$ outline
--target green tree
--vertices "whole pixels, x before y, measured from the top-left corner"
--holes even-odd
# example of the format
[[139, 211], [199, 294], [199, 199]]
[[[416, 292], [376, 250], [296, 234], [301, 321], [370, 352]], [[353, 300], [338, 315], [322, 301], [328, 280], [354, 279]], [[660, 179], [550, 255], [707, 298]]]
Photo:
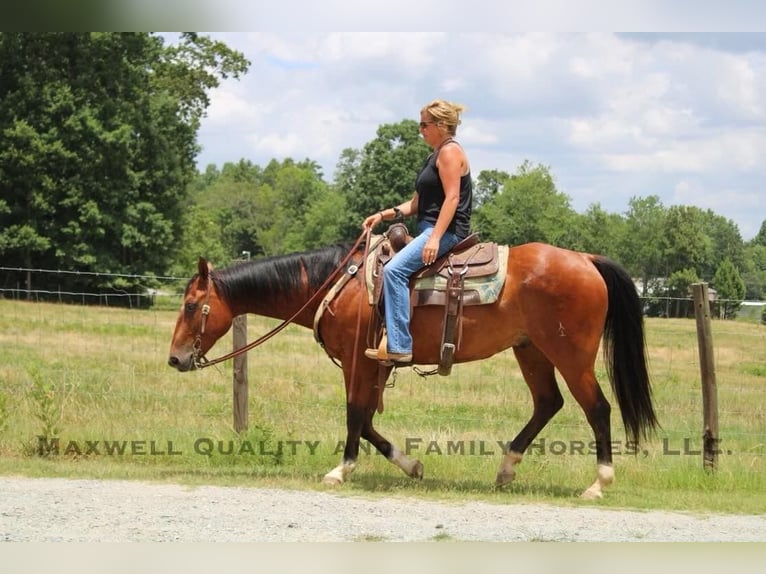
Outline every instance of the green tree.
[[506, 182], [510, 179], [510, 175], [506, 172], [498, 170], [482, 170], [479, 174], [473, 186], [473, 209], [476, 210], [488, 201], [492, 200], [497, 194], [501, 192]]
[[695, 270], [691, 268], [685, 269], [673, 272], [668, 279], [666, 286], [666, 309], [665, 316], [680, 317], [685, 317], [693, 313], [693, 309], [690, 304], [690, 300], [691, 286], [700, 280]]
[[745, 261], [742, 276], [746, 286], [746, 299], [759, 300], [766, 298], [766, 245], [755, 244], [751, 242], [745, 249]]
[[[213, 176], [210, 170], [195, 181], [191, 204], [207, 212], [216, 225], [215, 235], [225, 256], [223, 260], [212, 260], [219, 265], [240, 257], [244, 250], [255, 256], [263, 252], [260, 242], [260, 232], [263, 226], [264, 217], [269, 210], [263, 203], [263, 184], [259, 181], [262, 177], [262, 168], [243, 160], [236, 164], [225, 163], [220, 173]], [[207, 248], [208, 239], [200, 237], [199, 230], [192, 227], [184, 227], [184, 243], [188, 245], [199, 243]], [[194, 219], [187, 219], [186, 224], [195, 223]], [[196, 255], [207, 256], [204, 250]]]
[[342, 220], [341, 216], [346, 210], [346, 201], [345, 197], [333, 189], [327, 187], [316, 194], [312, 199], [304, 215], [303, 225], [301, 226], [300, 243], [304, 250], [317, 248], [339, 242], [343, 239]]
[[745, 285], [738, 270], [729, 259], [724, 259], [719, 266], [715, 273], [712, 284], [716, 290], [722, 318], [727, 319], [731, 319], [735, 317], [740, 307], [745, 295]]
[[665, 225], [666, 211], [658, 196], [654, 195], [644, 198], [633, 197], [629, 201], [629, 209], [626, 214], [624, 232], [619, 247], [619, 259], [627, 268], [633, 276], [641, 279], [642, 291], [642, 296], [647, 297], [650, 282], [659, 277], [666, 276], [666, 268], [663, 264], [664, 256], [661, 239]]
[[382, 209], [396, 205], [413, 196], [415, 188], [415, 180], [419, 171], [430, 152], [430, 148], [420, 137], [417, 122], [407, 119], [395, 124], [384, 124], [378, 128], [375, 138], [366, 144], [361, 152], [350, 150], [344, 150], [338, 167], [339, 177], [336, 187], [345, 199], [346, 211], [342, 226], [343, 239], [355, 240], [361, 232], [361, 224], [365, 217]]
[[534, 166], [526, 160], [518, 169], [517, 173], [506, 180], [501, 191], [481, 205], [474, 215], [474, 227], [481, 232], [484, 239], [512, 245], [538, 241], [566, 247], [572, 244], [572, 235], [575, 224], [575, 212], [571, 209], [569, 197], [557, 190], [550, 172], [549, 168], [541, 165]]
[[577, 250], [604, 255], [616, 259], [620, 258], [619, 245], [625, 232], [625, 221], [621, 215], [607, 212], [598, 204], [591, 204], [583, 215], [577, 215], [577, 221], [573, 228], [576, 237], [575, 241], [570, 247]]
[[[239, 258], [244, 250], [253, 257], [297, 251], [320, 246], [339, 239], [340, 215], [344, 211], [343, 198], [331, 191], [322, 178], [319, 165], [309, 159], [299, 163], [289, 158], [282, 161], [272, 160], [263, 168], [243, 159], [236, 163], [225, 163], [220, 172], [210, 167], [193, 184], [193, 203], [205, 209], [217, 222], [218, 236], [228, 260]], [[193, 228], [185, 231], [186, 242], [193, 242], [196, 232]]]
[[[195, 175], [196, 135], [201, 117], [208, 104], [207, 91], [217, 86], [219, 79], [244, 73], [249, 65], [242, 55], [197, 34], [183, 34], [176, 46], [165, 46], [163, 38], [144, 33], [0, 33], [0, 253], [9, 265], [124, 274], [154, 274], [166, 272], [175, 256], [172, 247], [178, 239], [187, 196], [187, 185]], [[84, 286], [140, 289], [144, 280], [85, 275], [54, 279], [58, 287]], [[3, 281], [17, 281], [10, 273]]]
[[683, 269], [693, 269], [706, 278], [702, 272], [710, 263], [713, 257], [713, 243], [707, 232], [706, 220], [701, 209], [693, 206], [672, 206], [666, 212], [664, 229], [661, 237], [663, 249], [663, 275], [669, 277], [673, 272]]
[[758, 233], [750, 242], [751, 245], [760, 245], [766, 247], [766, 219], [762, 223]]
[[320, 195], [326, 191], [328, 185], [323, 181], [320, 168], [314, 161], [306, 160], [296, 164], [292, 159], [287, 159], [280, 163], [275, 160], [271, 161], [264, 171], [265, 182], [273, 188], [277, 204], [273, 221], [282, 232], [272, 237], [277, 240], [269, 250], [271, 254], [290, 252], [304, 250], [306, 237], [305, 218], [312, 205], [316, 205]]
[[737, 269], [743, 269], [745, 265], [745, 245], [737, 225], [731, 220], [716, 214], [710, 209], [700, 213], [705, 234], [710, 238], [711, 248], [700, 274], [708, 278], [712, 277], [719, 263], [724, 259], [729, 259]]
[[182, 239], [179, 243], [179, 248], [175, 254], [174, 262], [170, 270], [171, 276], [182, 277], [187, 277], [196, 271], [198, 258], [202, 256], [208, 259], [215, 266], [225, 266], [231, 259], [231, 252], [225, 249], [221, 234], [221, 229], [215, 216], [202, 205], [191, 205], [184, 214]]

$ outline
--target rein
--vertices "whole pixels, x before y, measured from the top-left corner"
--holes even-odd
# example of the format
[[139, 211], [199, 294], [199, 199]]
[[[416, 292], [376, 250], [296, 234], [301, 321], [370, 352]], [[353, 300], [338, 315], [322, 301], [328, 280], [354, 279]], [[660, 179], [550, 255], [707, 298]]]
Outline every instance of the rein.
[[[297, 312], [270, 331], [250, 343], [227, 354], [209, 361], [200, 351], [201, 347], [201, 338], [205, 331], [206, 321], [210, 311], [209, 305], [210, 293], [210, 283], [213, 279], [209, 278], [206, 294], [206, 302], [202, 308], [202, 320], [200, 332], [196, 337], [192, 347], [194, 366], [199, 369], [215, 365], [245, 353], [268, 340], [284, 329], [312, 304], [337, 277], [340, 272], [350, 260], [363, 240], [365, 244], [365, 256], [368, 250], [371, 228], [367, 228], [359, 236], [349, 252], [325, 281]], [[360, 327], [358, 323], [357, 330]]]

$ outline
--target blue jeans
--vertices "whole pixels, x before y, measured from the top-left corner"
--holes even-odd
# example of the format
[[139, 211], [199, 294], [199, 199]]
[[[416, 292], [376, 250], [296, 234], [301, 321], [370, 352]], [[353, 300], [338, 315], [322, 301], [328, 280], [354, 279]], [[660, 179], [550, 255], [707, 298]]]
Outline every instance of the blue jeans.
[[[397, 253], [383, 268], [383, 286], [385, 313], [385, 321], [388, 339], [387, 350], [392, 353], [412, 353], [412, 337], [409, 329], [410, 319], [410, 300], [409, 281], [412, 275], [424, 266], [422, 260], [422, 251], [433, 230], [433, 224], [425, 222], [418, 222], [419, 233], [413, 240]], [[440, 241], [438, 256], [443, 255], [459, 241], [458, 236], [453, 233], [445, 232]]]

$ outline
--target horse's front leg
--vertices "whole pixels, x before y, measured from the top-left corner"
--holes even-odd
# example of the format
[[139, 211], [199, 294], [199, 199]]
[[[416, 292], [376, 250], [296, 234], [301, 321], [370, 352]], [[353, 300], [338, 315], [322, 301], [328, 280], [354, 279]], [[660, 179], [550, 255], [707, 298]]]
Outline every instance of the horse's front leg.
[[347, 433], [343, 457], [340, 464], [333, 469], [324, 476], [323, 483], [331, 485], [338, 485], [343, 483], [348, 475], [354, 471], [358, 457], [360, 443], [360, 439], [362, 432], [364, 417], [360, 408], [348, 403], [347, 404]]
[[324, 476], [323, 482], [327, 484], [341, 484], [355, 469], [359, 451], [360, 439], [364, 439], [371, 443], [378, 451], [410, 477], [422, 479], [423, 475], [423, 465], [419, 460], [410, 458], [376, 431], [373, 426], [372, 422], [378, 403], [380, 385], [384, 384], [385, 379], [376, 384], [378, 377], [376, 372], [373, 376], [363, 379], [370, 384], [361, 385], [347, 404], [347, 437], [342, 462]]
[[410, 458], [376, 431], [371, 423], [376, 409], [356, 407], [352, 405], [347, 405], [347, 437], [343, 457], [339, 465], [334, 468], [323, 477], [324, 484], [337, 485], [342, 484], [355, 469], [359, 451], [360, 439], [363, 438], [368, 441], [391, 462], [397, 466], [406, 474], [412, 478], [423, 479], [423, 465], [419, 460]]

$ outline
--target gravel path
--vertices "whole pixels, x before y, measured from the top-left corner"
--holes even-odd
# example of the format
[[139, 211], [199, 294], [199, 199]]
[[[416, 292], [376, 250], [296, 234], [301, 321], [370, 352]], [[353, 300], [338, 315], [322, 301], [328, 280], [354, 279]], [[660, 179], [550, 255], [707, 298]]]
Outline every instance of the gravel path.
[[0, 541], [79, 542], [167, 541], [194, 542], [284, 541], [301, 542], [380, 540], [387, 541], [426, 541], [440, 539], [467, 541], [766, 541], [766, 516], [696, 515], [671, 512], [640, 512], [591, 508], [573, 508], [531, 504], [445, 503], [402, 498], [372, 499], [311, 491], [205, 486], [193, 487], [125, 481], [46, 479], [0, 477]]

